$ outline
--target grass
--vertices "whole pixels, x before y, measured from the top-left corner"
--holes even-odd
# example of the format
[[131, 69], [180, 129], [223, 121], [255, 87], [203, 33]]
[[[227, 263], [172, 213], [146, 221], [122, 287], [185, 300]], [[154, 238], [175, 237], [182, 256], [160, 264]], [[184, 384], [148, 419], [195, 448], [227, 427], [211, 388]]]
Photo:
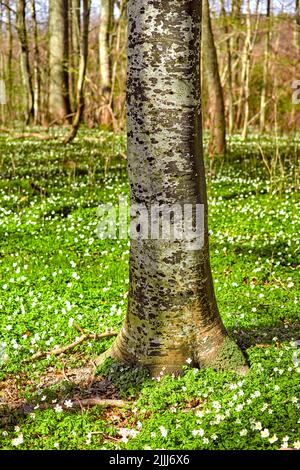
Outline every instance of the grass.
[[[144, 371], [110, 363], [98, 371], [99, 385], [106, 376], [105, 397], [120, 397], [131, 401], [124, 409], [76, 408], [74, 397], [88, 396], [94, 391], [83, 376], [85, 369], [114, 339], [96, 341], [91, 338], [64, 354], [30, 362], [32, 354], [72, 343], [80, 335], [78, 327], [92, 334], [120, 328], [126, 311], [128, 286], [128, 240], [100, 240], [95, 232], [98, 224], [97, 207], [102, 203], [118, 203], [119, 195], [128, 195], [124, 137], [101, 132], [81, 131], [75, 142], [67, 147], [54, 141], [18, 140], [0, 136], [0, 233], [0, 449], [256, 449], [300, 448], [299, 421], [300, 324], [299, 317], [300, 218], [299, 213], [299, 141], [280, 138], [277, 143], [253, 136], [246, 143], [235, 137], [230, 140], [228, 159], [216, 163], [215, 175], [208, 178], [211, 256], [217, 298], [223, 320], [231, 334], [248, 353], [251, 366], [249, 374], [244, 379], [232, 373], [190, 369], [187, 365], [181, 378], [166, 377], [150, 380]], [[64, 409], [59, 405], [66, 402]]]

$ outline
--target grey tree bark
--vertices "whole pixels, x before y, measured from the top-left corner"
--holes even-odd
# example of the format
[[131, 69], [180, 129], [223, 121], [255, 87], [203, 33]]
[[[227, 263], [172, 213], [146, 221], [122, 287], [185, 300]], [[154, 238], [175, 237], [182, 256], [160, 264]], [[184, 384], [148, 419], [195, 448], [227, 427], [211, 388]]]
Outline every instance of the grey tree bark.
[[[149, 212], [153, 205], [192, 204], [203, 204], [205, 208], [204, 247], [192, 251], [185, 240], [157, 240], [135, 237], [131, 240], [129, 305], [125, 322], [119, 335], [109, 351], [100, 358], [98, 363], [110, 356], [118, 361], [148, 367], [154, 377], [161, 372], [178, 372], [190, 357], [192, 364], [199, 367], [210, 366], [238, 369], [245, 367], [245, 360], [240, 350], [228, 337], [219, 314], [215, 297], [209, 259], [206, 188], [203, 159], [200, 78], [201, 1], [195, 0], [174, 0], [170, 2], [159, 0], [128, 0], [128, 33], [127, 121], [128, 143], [128, 170], [131, 204], [143, 204]], [[145, 226], [139, 224], [136, 228], [137, 233], [144, 233]]]
[[210, 104], [211, 120], [210, 118], [211, 128], [211, 133], [209, 147], [209, 151], [210, 155], [224, 155], [226, 152], [226, 125], [224, 101], [223, 92], [220, 78], [218, 61], [216, 48], [215, 46], [210, 15], [209, 0], [203, 0], [202, 42], [203, 54], [203, 63], [205, 75], [207, 83], [208, 93], [208, 100]]
[[28, 42], [26, 25], [25, 6], [25, 0], [18, 0], [16, 6], [16, 23], [18, 36], [20, 47], [20, 55], [21, 67], [22, 79], [25, 90], [25, 105], [26, 109], [25, 114], [25, 119], [27, 125], [33, 117], [33, 110], [34, 102], [32, 80], [30, 68]]
[[62, 123], [69, 121], [70, 109], [68, 74], [68, 51], [69, 47], [68, 14], [69, 0], [49, 0], [49, 62], [50, 72], [49, 95], [49, 119]]

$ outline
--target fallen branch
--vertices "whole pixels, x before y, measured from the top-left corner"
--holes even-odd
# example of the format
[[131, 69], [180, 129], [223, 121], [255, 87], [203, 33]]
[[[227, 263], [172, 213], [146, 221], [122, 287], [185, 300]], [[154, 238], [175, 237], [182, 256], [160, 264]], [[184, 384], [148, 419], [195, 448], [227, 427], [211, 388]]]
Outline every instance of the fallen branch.
[[[15, 411], [19, 415], [28, 415], [32, 413], [36, 410], [42, 410], [55, 409], [58, 405], [64, 410], [68, 410], [72, 409], [77, 406], [83, 409], [83, 408], [93, 406], [100, 406], [106, 408], [114, 407], [121, 408], [128, 406], [131, 402], [122, 400], [114, 399], [102, 399], [99, 397], [95, 397], [93, 398], [69, 400], [72, 401], [72, 406], [71, 408], [65, 405], [65, 402], [61, 402], [54, 404], [43, 403], [38, 405], [38, 407], [31, 404], [26, 404], [26, 406], [19, 405], [15, 406], [8, 407], [10, 411]], [[15, 417], [13, 415], [0, 417], [0, 426], [4, 426], [13, 422]]]
[[40, 359], [49, 356], [55, 355], [59, 355], [71, 349], [80, 344], [88, 339], [100, 339], [115, 336], [119, 333], [112, 331], [100, 334], [83, 333], [79, 338], [70, 344], [62, 347], [51, 349], [53, 350], [47, 351], [41, 351], [36, 353], [31, 356], [31, 358], [25, 360], [24, 363], [32, 362], [34, 360]]
[[57, 137], [49, 135], [42, 134], [36, 133], [21, 133], [19, 134], [14, 134], [12, 135], [13, 139], [19, 139], [34, 138], [42, 140], [53, 140], [57, 139]]
[[92, 406], [114, 407], [123, 407], [129, 404], [130, 402], [122, 400], [112, 399], [103, 399], [96, 397], [92, 398], [89, 398], [80, 400], [76, 400], [73, 405], [78, 405], [83, 407]]

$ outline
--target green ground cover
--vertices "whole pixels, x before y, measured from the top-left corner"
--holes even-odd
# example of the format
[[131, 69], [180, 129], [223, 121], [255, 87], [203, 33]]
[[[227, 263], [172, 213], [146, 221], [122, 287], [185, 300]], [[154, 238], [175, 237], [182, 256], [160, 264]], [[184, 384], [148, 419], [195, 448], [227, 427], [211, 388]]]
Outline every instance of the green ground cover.
[[[97, 207], [104, 203], [118, 204], [119, 196], [128, 196], [125, 155], [125, 137], [91, 131], [82, 131], [72, 145], [64, 146], [57, 141], [21, 140], [0, 136], [0, 449], [257, 449], [300, 448], [300, 398], [299, 394], [300, 350], [299, 279], [300, 257], [299, 139], [279, 138], [276, 146], [273, 139], [253, 137], [245, 144], [237, 137], [231, 139], [229, 155], [224, 162], [218, 161], [208, 177], [211, 259], [217, 298], [223, 320], [231, 334], [248, 354], [251, 367], [245, 378], [232, 373], [190, 369], [188, 363], [181, 378], [161, 377], [150, 380], [145, 372], [109, 363], [97, 371], [97, 389], [80, 379], [80, 375], [114, 339], [97, 340], [91, 337], [65, 354], [30, 361], [35, 353], [70, 344], [84, 332], [99, 334], [120, 328], [127, 309], [129, 240], [100, 240], [95, 232], [98, 224]], [[77, 408], [75, 397], [91, 396], [95, 391], [107, 398], [121, 398], [131, 402], [123, 408]], [[101, 383], [106, 385], [100, 393]]]

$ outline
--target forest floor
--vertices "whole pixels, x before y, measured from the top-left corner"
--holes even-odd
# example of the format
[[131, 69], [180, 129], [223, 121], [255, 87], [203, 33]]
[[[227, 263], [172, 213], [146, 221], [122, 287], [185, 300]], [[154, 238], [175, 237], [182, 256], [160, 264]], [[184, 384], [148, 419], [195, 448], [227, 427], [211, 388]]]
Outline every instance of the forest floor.
[[[299, 275], [300, 263], [300, 222], [299, 169], [300, 139], [251, 137], [246, 143], [236, 137], [231, 139], [227, 160], [217, 161], [213, 172], [208, 173], [211, 259], [218, 305], [225, 325], [248, 355], [251, 367], [244, 378], [232, 372], [193, 369], [186, 365], [182, 376], [149, 379], [145, 371], [108, 363], [99, 370], [94, 361], [114, 340], [92, 336], [120, 329], [127, 308], [129, 240], [99, 240], [96, 231], [99, 221], [96, 208], [103, 203], [118, 203], [120, 195], [128, 196], [124, 137], [96, 131], [82, 131], [72, 145], [64, 146], [59, 142], [0, 135], [0, 449], [261, 449], [300, 448], [300, 402], [299, 389], [300, 355]], [[53, 349], [70, 345], [79, 338], [83, 341], [63, 354], [46, 355]], [[115, 406], [87, 406], [91, 398], [117, 401]], [[44, 352], [44, 357], [33, 356]]]

